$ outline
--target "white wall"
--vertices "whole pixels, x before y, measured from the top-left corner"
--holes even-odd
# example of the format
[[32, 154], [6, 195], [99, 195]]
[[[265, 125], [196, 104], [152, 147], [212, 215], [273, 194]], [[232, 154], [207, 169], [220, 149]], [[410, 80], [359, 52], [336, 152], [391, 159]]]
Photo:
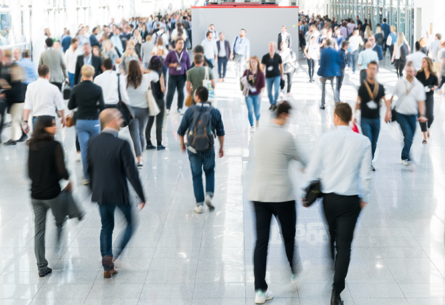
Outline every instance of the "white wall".
[[[421, 37], [427, 37], [428, 35], [430, 41], [434, 41], [434, 35], [440, 32], [445, 40], [445, 0], [415, 0], [414, 7], [415, 5], [415, 12], [417, 12], [417, 7], [422, 9], [420, 37], [415, 36], [414, 38], [417, 42]], [[432, 33], [431, 30], [431, 23], [432, 25]], [[415, 20], [417, 17], [415, 14]], [[416, 25], [418, 23], [415, 21]]]

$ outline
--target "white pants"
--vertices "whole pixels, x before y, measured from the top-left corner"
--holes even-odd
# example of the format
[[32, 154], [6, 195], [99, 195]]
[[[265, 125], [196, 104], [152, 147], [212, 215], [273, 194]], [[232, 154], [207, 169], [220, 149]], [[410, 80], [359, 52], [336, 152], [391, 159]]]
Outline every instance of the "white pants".
[[11, 127], [11, 140], [16, 141], [20, 139], [22, 135], [22, 130], [21, 126], [23, 117], [24, 105], [24, 103], [16, 103], [11, 106], [11, 108], [10, 113], [12, 118]]

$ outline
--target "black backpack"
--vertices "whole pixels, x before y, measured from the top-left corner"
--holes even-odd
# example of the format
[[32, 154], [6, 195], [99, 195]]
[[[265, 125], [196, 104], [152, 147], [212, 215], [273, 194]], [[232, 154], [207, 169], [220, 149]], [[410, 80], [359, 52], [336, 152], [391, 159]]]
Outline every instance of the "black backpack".
[[193, 111], [193, 121], [188, 134], [188, 145], [194, 149], [198, 152], [204, 152], [208, 151], [213, 148], [214, 144], [214, 136], [212, 127], [211, 112], [214, 108], [211, 106], [206, 107], [194, 105], [189, 108]]
[[404, 43], [400, 48], [400, 59], [401, 61], [405, 61], [408, 59], [406, 58], [409, 54], [409, 50], [408, 47], [406, 43]]

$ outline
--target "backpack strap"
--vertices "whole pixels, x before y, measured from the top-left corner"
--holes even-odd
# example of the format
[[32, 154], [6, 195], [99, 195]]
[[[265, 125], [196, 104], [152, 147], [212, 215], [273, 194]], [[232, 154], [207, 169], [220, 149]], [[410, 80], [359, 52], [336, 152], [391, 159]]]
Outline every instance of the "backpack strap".
[[119, 101], [122, 101], [120, 89], [120, 76], [121, 75], [117, 74], [118, 82], [118, 95]]

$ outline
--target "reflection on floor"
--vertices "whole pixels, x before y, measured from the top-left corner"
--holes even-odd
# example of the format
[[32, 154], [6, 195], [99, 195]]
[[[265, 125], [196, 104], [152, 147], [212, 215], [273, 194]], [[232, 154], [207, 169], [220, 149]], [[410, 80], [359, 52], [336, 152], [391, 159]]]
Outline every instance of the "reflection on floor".
[[[126, 304], [231, 304], [253, 304], [254, 287], [252, 255], [254, 244], [253, 215], [252, 208], [245, 195], [251, 178], [254, 135], [249, 132], [246, 107], [232, 72], [225, 83], [217, 84], [218, 105], [223, 115], [226, 131], [226, 157], [217, 160], [216, 177], [215, 212], [198, 215], [193, 212], [194, 200], [188, 159], [180, 150], [176, 131], [181, 118], [174, 107], [165, 124], [164, 141], [167, 151], [144, 151], [144, 167], [140, 172], [148, 200], [147, 207], [137, 215], [138, 227], [133, 240], [118, 265], [122, 271], [109, 281], [103, 279], [100, 261], [99, 243], [100, 221], [96, 205], [90, 202], [87, 188], [81, 185], [82, 173], [81, 164], [75, 162], [74, 128], [62, 130], [58, 137], [63, 142], [72, 178], [76, 185], [75, 194], [89, 214], [83, 222], [70, 221], [66, 227], [63, 248], [59, 254], [55, 246], [54, 219], [48, 216], [47, 256], [54, 273], [42, 279], [38, 277], [33, 248], [33, 216], [29, 196], [29, 182], [26, 175], [27, 149], [24, 144], [0, 148], [0, 304]], [[371, 201], [362, 214], [356, 229], [351, 264], [343, 297], [346, 304], [445, 304], [445, 264], [444, 231], [445, 163], [444, 158], [445, 134], [443, 95], [436, 93], [435, 120], [432, 129], [432, 140], [426, 145], [421, 145], [421, 135], [418, 129], [412, 151], [416, 162], [416, 168], [411, 172], [400, 164], [401, 136], [398, 126], [382, 123], [376, 159]], [[327, 248], [327, 234], [320, 208], [318, 204], [308, 210], [298, 206], [297, 236], [300, 254], [307, 271], [294, 290], [289, 283], [289, 274], [277, 224], [273, 223], [269, 254], [267, 280], [276, 296], [270, 304], [328, 304], [332, 274]], [[301, 66], [294, 79], [291, 102], [294, 108], [289, 128], [296, 138], [298, 145], [308, 156], [321, 134], [333, 129], [332, 116], [334, 102], [330, 91], [326, 111], [319, 110], [320, 83], [308, 83], [305, 60], [300, 60]], [[341, 98], [354, 105], [359, 75], [347, 72]], [[389, 95], [397, 79], [386, 58], [379, 77]], [[296, 164], [291, 167], [298, 196], [305, 178]], [[264, 93], [261, 110], [261, 125], [267, 124], [270, 117], [268, 99]], [[123, 219], [119, 215], [114, 236], [116, 240], [123, 227]], [[2, 140], [7, 140], [10, 130], [5, 129]], [[120, 135], [131, 141], [126, 129]]]

